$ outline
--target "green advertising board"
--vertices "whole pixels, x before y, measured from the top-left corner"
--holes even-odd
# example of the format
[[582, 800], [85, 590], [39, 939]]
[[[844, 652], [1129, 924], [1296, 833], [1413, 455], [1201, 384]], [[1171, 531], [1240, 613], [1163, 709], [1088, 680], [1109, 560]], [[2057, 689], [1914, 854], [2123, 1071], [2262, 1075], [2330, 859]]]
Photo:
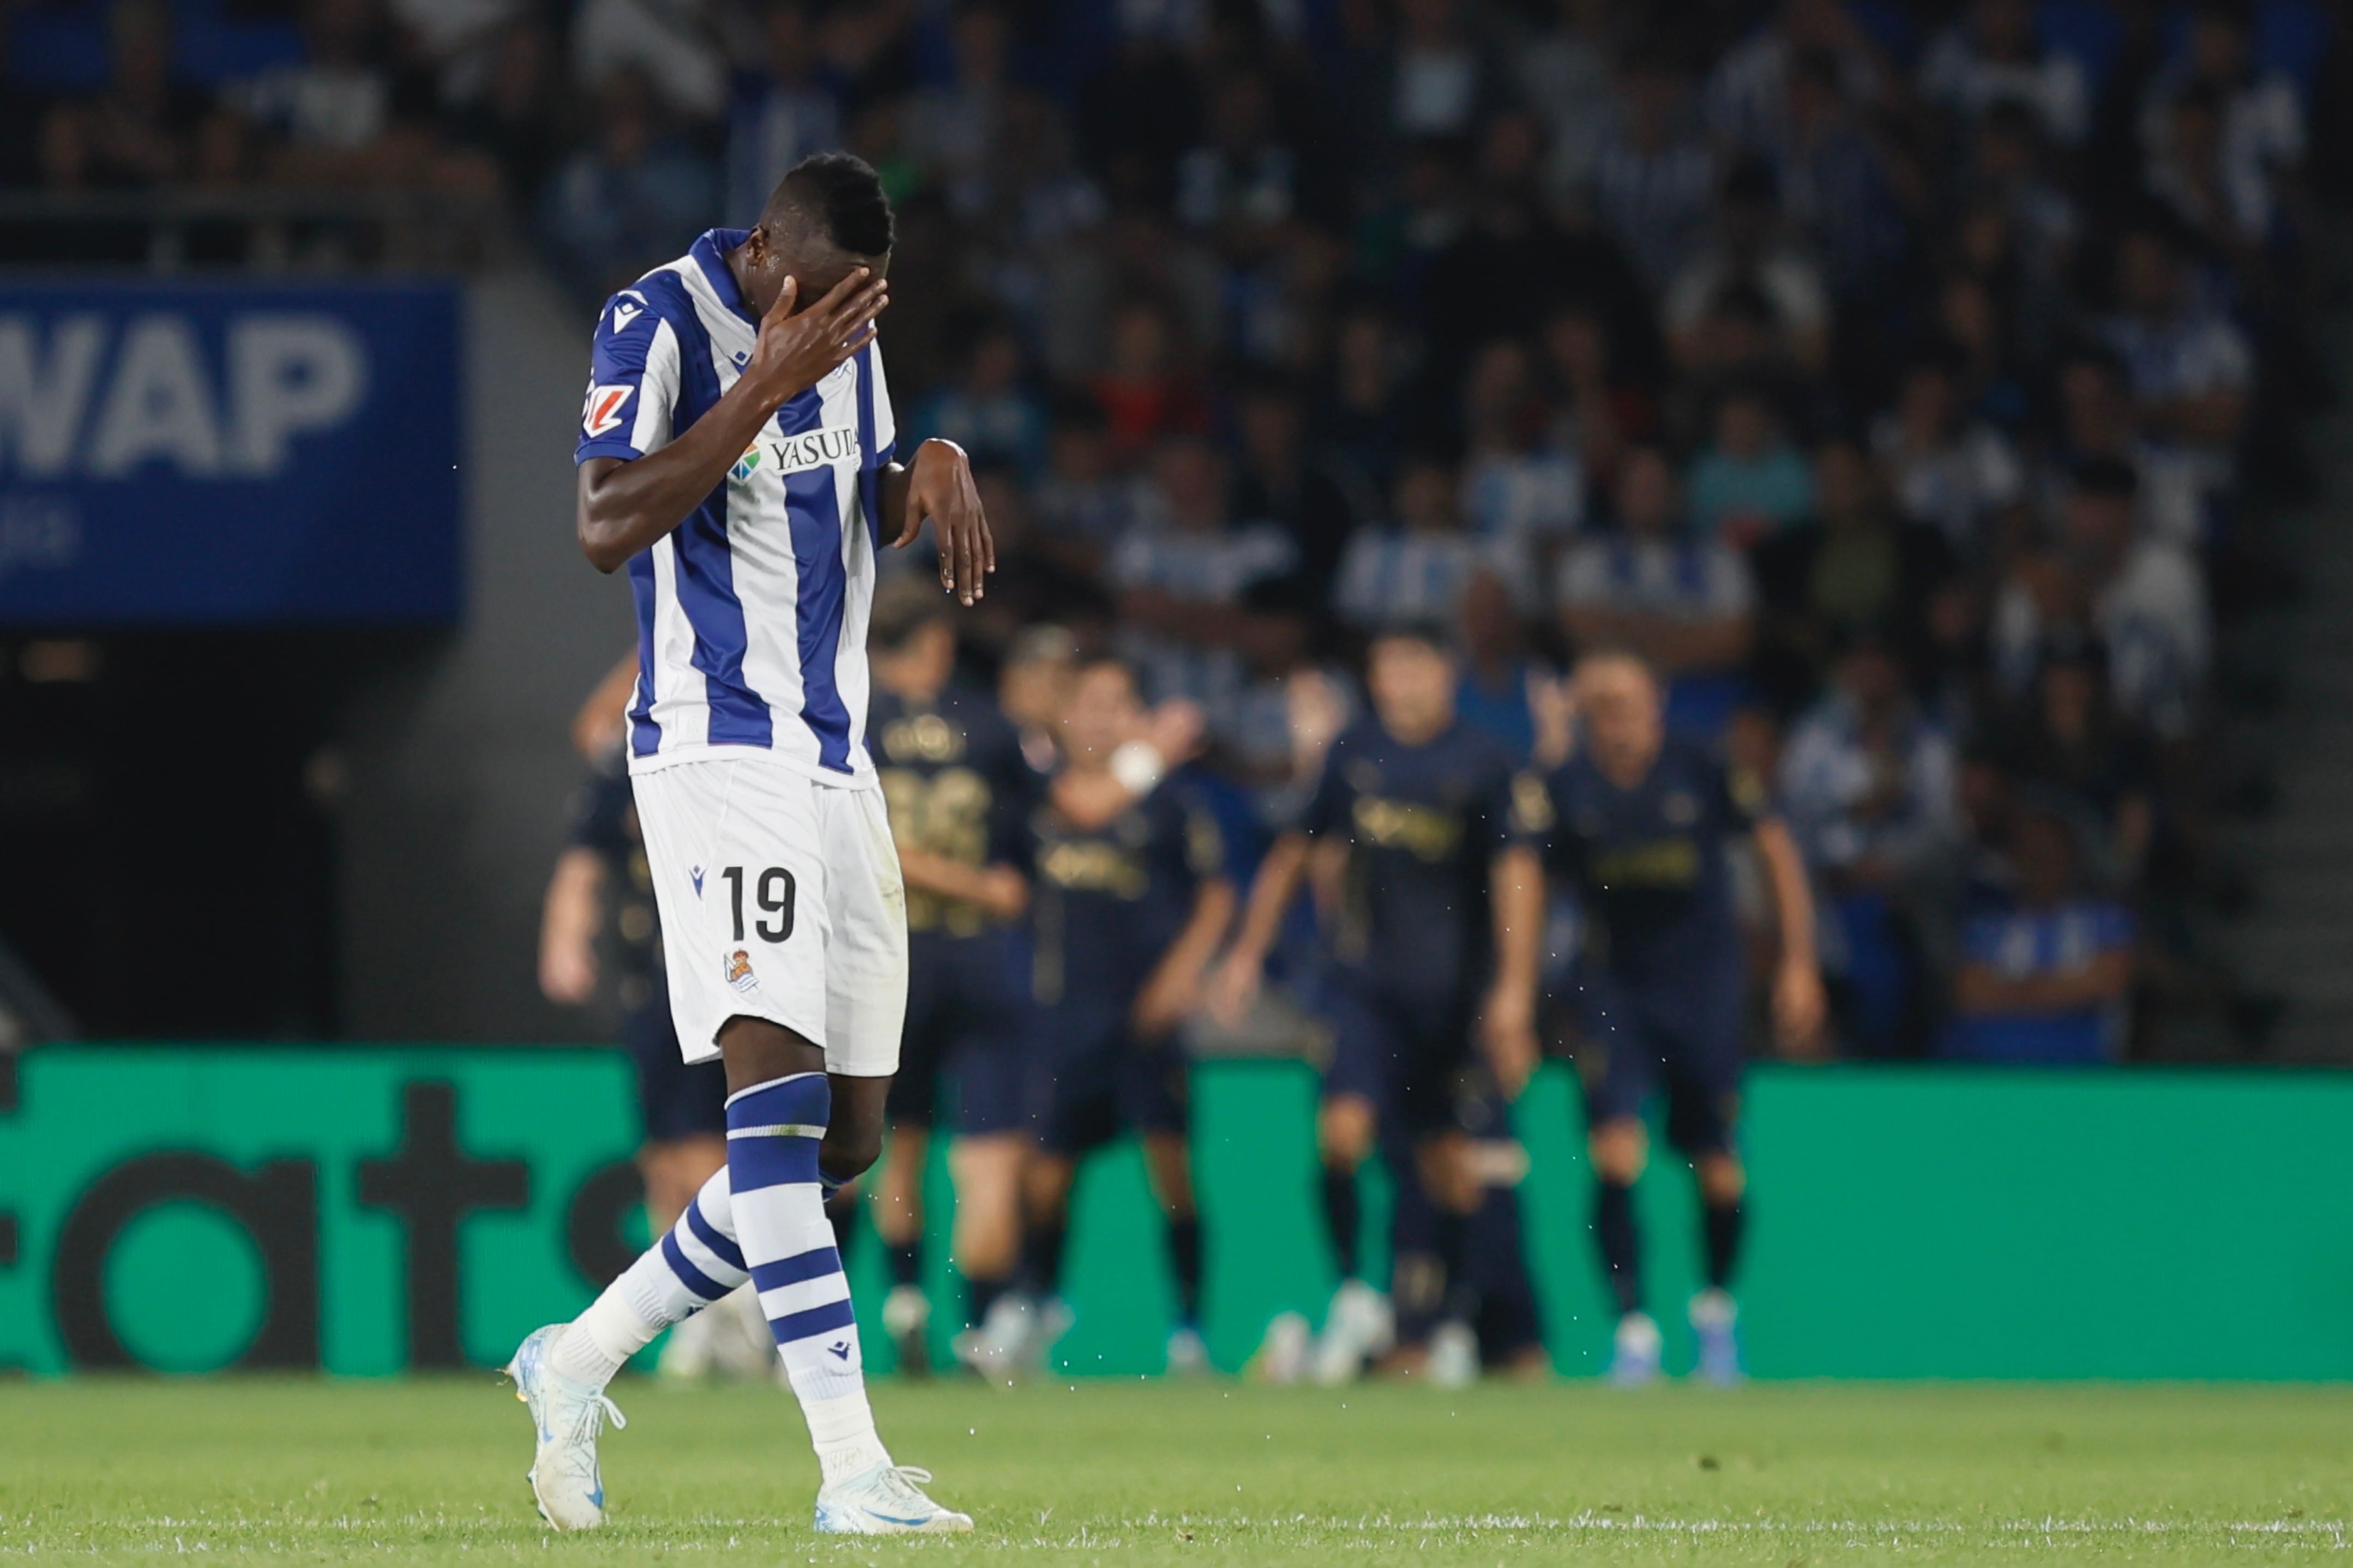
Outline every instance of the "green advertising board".
[[[573, 1313], [642, 1238], [633, 1169], [629, 1071], [617, 1054], [580, 1048], [46, 1047], [0, 1064], [0, 1363], [44, 1373], [111, 1365], [190, 1373], [230, 1366], [320, 1367], [348, 1375], [501, 1363], [529, 1328]], [[1759, 1071], [1747, 1116], [1753, 1218], [1741, 1284], [1750, 1363], [1760, 1376], [2337, 1379], [2353, 1375], [2353, 1078], [2315, 1074], [2050, 1073], [1844, 1068]], [[1318, 1312], [1333, 1281], [1315, 1213], [1311, 1074], [1294, 1063], [1216, 1063], [1197, 1070], [1196, 1145], [1208, 1244], [1210, 1350], [1221, 1366], [1240, 1365], [1275, 1310]], [[1059, 1352], [1073, 1374], [1157, 1372], [1173, 1295], [1136, 1151], [1122, 1145], [1091, 1162], [1077, 1196], [1069, 1281], [1079, 1321]], [[1588, 1196], [1573, 1086], [1555, 1068], [1515, 1108], [1531, 1169], [1520, 1195], [1546, 1341], [1564, 1373], [1597, 1371], [1609, 1324], [1586, 1236]], [[1655, 1309], [1669, 1321], [1671, 1366], [1683, 1353], [1674, 1307], [1694, 1289], [1697, 1248], [1688, 1173], [1662, 1158], [1640, 1193]], [[852, 1268], [876, 1365], [888, 1363], [874, 1321], [882, 1285], [875, 1247], [856, 1249]], [[943, 1235], [952, 1198], [934, 1161], [932, 1224]], [[944, 1247], [933, 1247], [935, 1300], [955, 1299]]]

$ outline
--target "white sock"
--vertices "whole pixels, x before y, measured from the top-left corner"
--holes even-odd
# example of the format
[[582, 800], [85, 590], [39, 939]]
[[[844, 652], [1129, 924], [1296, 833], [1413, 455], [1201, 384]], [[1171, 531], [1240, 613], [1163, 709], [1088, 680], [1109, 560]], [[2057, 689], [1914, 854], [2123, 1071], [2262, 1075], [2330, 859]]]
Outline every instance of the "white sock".
[[723, 1169], [712, 1176], [659, 1243], [647, 1250], [555, 1339], [548, 1358], [552, 1371], [599, 1389], [659, 1333], [737, 1288], [749, 1277], [733, 1239], [733, 1224], [728, 1198], [727, 1173]]
[[809, 1072], [738, 1090], [728, 1101], [730, 1216], [796, 1395], [801, 1404], [826, 1481], [839, 1480], [887, 1462], [866, 1396], [858, 1330], [818, 1181], [818, 1149], [829, 1118], [829, 1088], [824, 1074]]

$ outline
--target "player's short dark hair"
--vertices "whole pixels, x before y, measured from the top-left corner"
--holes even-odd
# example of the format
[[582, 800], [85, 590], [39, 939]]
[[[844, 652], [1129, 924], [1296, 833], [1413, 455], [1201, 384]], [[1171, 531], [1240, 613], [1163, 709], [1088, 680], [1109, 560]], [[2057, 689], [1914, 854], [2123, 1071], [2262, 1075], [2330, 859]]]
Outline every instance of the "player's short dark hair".
[[797, 216], [811, 224], [840, 249], [856, 256], [880, 257], [890, 253], [895, 242], [895, 222], [889, 198], [877, 171], [863, 159], [849, 153], [830, 152], [812, 155], [795, 165], [779, 183], [762, 213], [761, 226]]
[[875, 589], [871, 614], [869, 638], [871, 647], [884, 653], [902, 650], [932, 625], [947, 623], [949, 600], [928, 579], [917, 574], [894, 577]]

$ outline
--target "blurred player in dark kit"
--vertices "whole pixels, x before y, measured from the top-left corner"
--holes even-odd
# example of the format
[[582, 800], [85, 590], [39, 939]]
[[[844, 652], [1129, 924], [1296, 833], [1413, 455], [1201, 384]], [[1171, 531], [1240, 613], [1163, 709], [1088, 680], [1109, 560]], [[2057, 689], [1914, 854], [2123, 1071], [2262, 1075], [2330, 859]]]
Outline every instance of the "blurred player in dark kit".
[[1704, 1211], [1706, 1288], [1690, 1303], [1702, 1377], [1723, 1384], [1740, 1377], [1736, 1314], [1729, 1289], [1742, 1228], [1745, 1173], [1736, 1138], [1746, 1050], [1744, 951], [1726, 855], [1736, 839], [1754, 838], [1780, 938], [1771, 999], [1775, 1028], [1785, 1049], [1809, 1049], [1824, 1019], [1824, 995], [1815, 953], [1813, 905], [1804, 868], [1786, 826], [1767, 812], [1762, 784], [1697, 746], [1665, 733], [1662, 689], [1648, 666], [1631, 654], [1598, 653], [1580, 662], [1569, 686], [1574, 724], [1564, 737], [1569, 753], [1546, 778], [1554, 809], [1553, 866], [1578, 895], [1587, 931], [1570, 1001], [1588, 1103], [1589, 1153], [1597, 1182], [1593, 1226], [1619, 1313], [1609, 1376], [1621, 1384], [1649, 1383], [1660, 1373], [1661, 1333], [1644, 1308], [1632, 1191], [1649, 1155], [1643, 1106], [1657, 1092], [1666, 1095], [1668, 1141], [1693, 1162]]
[[1398, 1282], [1413, 1287], [1394, 1331], [1410, 1371], [1427, 1359], [1430, 1375], [1454, 1382], [1476, 1375], [1479, 1350], [1469, 1325], [1467, 1234], [1482, 1194], [1461, 1109], [1482, 1092], [1515, 1095], [1536, 1059], [1534, 1007], [1544, 911], [1539, 843], [1546, 797], [1502, 742], [1461, 721], [1455, 707], [1461, 668], [1450, 637], [1438, 627], [1394, 627], [1374, 637], [1366, 666], [1372, 710], [1335, 741], [1301, 823], [1276, 842], [1260, 869], [1237, 940], [1214, 987], [1219, 1016], [1239, 1020], [1257, 994], [1267, 953], [1303, 879], [1316, 879], [1332, 965], [1323, 1004], [1336, 1037], [1317, 1125], [1324, 1213], [1342, 1279], [1312, 1355], [1318, 1378], [1353, 1377], [1392, 1335], [1388, 1302], [1359, 1273], [1357, 1170], [1377, 1147], [1392, 1151], [1403, 1182], [1417, 1183], [1430, 1207], [1430, 1268], [1399, 1258]]
[[1166, 754], [1147, 738], [1154, 729], [1125, 664], [1100, 659], [1079, 669], [1060, 733], [1064, 763], [1032, 819], [1038, 1149], [1027, 1176], [1028, 1269], [1041, 1299], [1018, 1345], [1008, 1325], [984, 1325], [971, 1359], [987, 1370], [1042, 1358], [1072, 1321], [1059, 1292], [1071, 1188], [1079, 1159], [1127, 1130], [1141, 1136], [1152, 1188], [1165, 1213], [1178, 1310], [1167, 1346], [1171, 1372], [1204, 1372], [1208, 1363], [1198, 1329], [1203, 1271], [1201, 1231], [1190, 1175], [1188, 1065], [1176, 1031], [1197, 1006], [1204, 973], [1230, 922], [1235, 900], [1214, 819], [1189, 798], [1183, 784], [1139, 777], [1124, 759]]
[[980, 1321], [1009, 1282], [1019, 1256], [1019, 1177], [1029, 1142], [1024, 1123], [1028, 946], [1020, 922], [1029, 902], [1022, 842], [1039, 777], [1024, 760], [1018, 733], [988, 693], [955, 684], [957, 647], [948, 603], [930, 583], [904, 576], [877, 590], [869, 643], [873, 681], [868, 734], [886, 800], [907, 892], [909, 1001], [899, 1069], [886, 1103], [891, 1135], [875, 1181], [874, 1223], [889, 1255], [892, 1285], [883, 1313], [905, 1372], [925, 1372], [929, 1304], [922, 1281], [923, 1178], [931, 1133], [945, 1111], [956, 1197], [953, 1254], [970, 1288], [970, 1321]]

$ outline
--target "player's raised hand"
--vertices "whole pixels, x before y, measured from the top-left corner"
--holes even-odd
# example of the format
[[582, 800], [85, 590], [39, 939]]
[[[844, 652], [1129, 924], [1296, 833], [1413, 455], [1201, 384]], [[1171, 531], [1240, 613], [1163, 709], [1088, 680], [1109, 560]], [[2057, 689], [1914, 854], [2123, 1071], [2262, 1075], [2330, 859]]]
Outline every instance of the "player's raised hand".
[[764, 405], [770, 410], [815, 385], [873, 339], [876, 319], [888, 303], [888, 281], [863, 267], [854, 268], [807, 309], [800, 309], [799, 279], [787, 277], [776, 300], [761, 321], [754, 350], [741, 379], [754, 384]]
[[985, 595], [985, 575], [996, 570], [994, 545], [965, 452], [953, 443], [934, 438], [921, 445], [908, 471], [907, 493], [902, 527], [892, 544], [902, 549], [914, 542], [926, 518], [932, 521], [939, 555], [939, 575], [943, 587], [969, 607]]

